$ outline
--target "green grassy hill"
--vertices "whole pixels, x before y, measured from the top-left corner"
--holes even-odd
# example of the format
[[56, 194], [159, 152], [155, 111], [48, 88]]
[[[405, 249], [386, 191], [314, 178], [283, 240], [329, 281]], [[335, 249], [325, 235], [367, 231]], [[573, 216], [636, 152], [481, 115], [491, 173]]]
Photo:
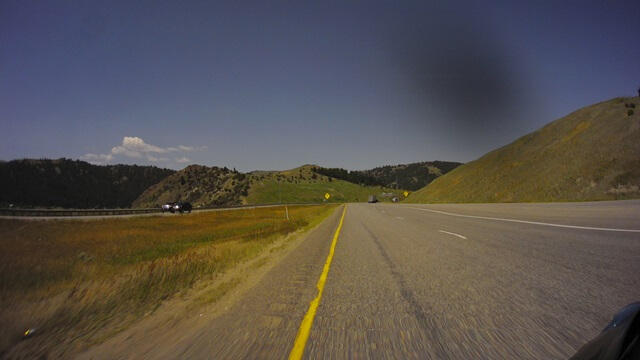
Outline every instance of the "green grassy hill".
[[256, 171], [246, 174], [223, 168], [192, 165], [175, 173], [146, 190], [132, 205], [137, 208], [153, 208], [172, 201], [189, 201], [194, 206], [225, 206], [246, 204], [309, 203], [325, 203], [325, 193], [331, 194], [328, 203], [366, 201], [369, 195], [376, 195], [382, 201], [390, 201], [390, 197], [384, 198], [379, 195], [396, 191], [380, 187], [366, 187], [321, 175], [311, 171], [314, 166], [308, 165], [285, 171]]
[[323, 202], [325, 193], [331, 194], [328, 202], [357, 202], [367, 201], [368, 195], [376, 195], [382, 201], [386, 199], [379, 196], [383, 193], [395, 192], [395, 190], [379, 187], [365, 187], [345, 181], [331, 178], [315, 173], [312, 169], [314, 165], [305, 165], [301, 167], [285, 171], [255, 171], [250, 174], [250, 186], [246, 202], [250, 204], [275, 203], [314, 203]]
[[636, 98], [618, 98], [586, 107], [551, 123], [544, 127], [482, 157], [459, 167], [409, 196], [407, 202], [433, 203], [456, 202], [526, 202], [583, 201], [640, 198], [640, 99]]

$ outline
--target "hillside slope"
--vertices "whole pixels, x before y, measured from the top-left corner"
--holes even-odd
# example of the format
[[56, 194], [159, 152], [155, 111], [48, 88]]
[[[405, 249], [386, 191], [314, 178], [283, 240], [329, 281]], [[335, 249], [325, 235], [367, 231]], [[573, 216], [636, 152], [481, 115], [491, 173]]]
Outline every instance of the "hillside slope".
[[457, 162], [437, 161], [432, 161], [428, 162], [422, 162], [406, 164], [383, 166], [368, 170], [362, 172], [377, 179], [385, 186], [395, 188], [397, 179], [398, 187], [413, 191], [418, 190], [422, 188], [441, 176], [448, 173], [462, 164]]
[[194, 207], [203, 206], [225, 206], [242, 204], [242, 196], [246, 196], [249, 184], [247, 175], [226, 168], [210, 167], [198, 165], [191, 165], [177, 172], [155, 185], [149, 188], [134, 201], [133, 207], [140, 208], [147, 208], [158, 207], [165, 203], [175, 201], [189, 201]]
[[327, 193], [331, 194], [328, 202], [358, 202], [367, 201], [368, 195], [375, 195], [384, 200], [381, 194], [395, 192], [394, 190], [377, 186], [364, 186], [318, 174], [314, 170], [317, 166], [311, 165], [305, 165], [294, 169], [283, 171], [255, 171], [250, 174], [251, 187], [246, 201], [251, 204], [274, 203], [318, 203], [326, 201], [323, 196]]
[[66, 159], [53, 160], [45, 159], [23, 159], [0, 163], [0, 206], [6, 206], [12, 204], [16, 207], [52, 207], [75, 208], [129, 208], [132, 203], [144, 190], [175, 172], [169, 169], [163, 169], [152, 166], [124, 165], [109, 165], [103, 166], [93, 165], [83, 161]]
[[482, 157], [459, 167], [409, 196], [408, 202], [529, 202], [576, 201], [640, 198], [640, 98], [617, 98], [586, 107], [553, 122], [544, 127]]
[[334, 168], [312, 167], [311, 170], [317, 174], [326, 176], [365, 186], [379, 186], [393, 189], [398, 188], [414, 191], [424, 187], [438, 177], [443, 175], [454, 169], [462, 163], [454, 162], [434, 161], [432, 162], [423, 162], [395, 165], [390, 165], [379, 167], [369, 170], [360, 170], [350, 171], [340, 168]]

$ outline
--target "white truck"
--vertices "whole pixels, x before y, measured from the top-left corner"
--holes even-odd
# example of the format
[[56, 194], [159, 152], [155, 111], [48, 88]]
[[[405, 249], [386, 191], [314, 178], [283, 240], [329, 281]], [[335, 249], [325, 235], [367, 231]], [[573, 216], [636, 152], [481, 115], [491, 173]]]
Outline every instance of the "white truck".
[[369, 195], [368, 198], [368, 203], [377, 203], [378, 201], [375, 195]]

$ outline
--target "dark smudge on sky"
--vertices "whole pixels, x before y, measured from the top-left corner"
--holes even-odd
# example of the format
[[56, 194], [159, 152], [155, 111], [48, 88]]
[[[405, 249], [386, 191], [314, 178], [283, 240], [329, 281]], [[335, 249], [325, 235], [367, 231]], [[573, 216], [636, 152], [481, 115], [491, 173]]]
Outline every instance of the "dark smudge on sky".
[[[413, 15], [407, 14], [402, 26], [389, 32], [388, 50], [419, 102], [443, 115], [447, 119], [438, 119], [450, 137], [463, 137], [463, 140], [473, 142], [483, 136], [479, 135], [503, 131], [519, 119], [515, 116], [524, 105], [523, 97], [526, 89], [513, 58], [508, 51], [482, 27], [457, 9], [448, 8], [444, 6], [433, 6], [429, 9], [422, 9]], [[429, 113], [425, 113], [424, 122], [430, 122]]]

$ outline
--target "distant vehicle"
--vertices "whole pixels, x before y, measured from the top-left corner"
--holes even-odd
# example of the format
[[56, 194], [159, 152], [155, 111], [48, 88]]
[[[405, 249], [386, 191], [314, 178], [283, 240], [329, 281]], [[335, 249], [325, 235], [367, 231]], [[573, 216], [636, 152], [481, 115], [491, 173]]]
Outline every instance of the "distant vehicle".
[[175, 212], [177, 211], [181, 213], [187, 212], [190, 213], [192, 209], [192, 205], [188, 202], [177, 202], [173, 207], [173, 211], [171, 212]]
[[163, 213], [169, 211], [173, 213], [174, 211], [173, 209], [176, 203], [177, 202], [170, 202], [163, 205], [162, 205], [161, 209]]
[[172, 213], [178, 212], [182, 213], [186, 211], [190, 213], [192, 210], [192, 205], [188, 202], [171, 202], [164, 204], [161, 208], [161, 209], [163, 213], [167, 211], [171, 212]]
[[375, 195], [369, 195], [368, 198], [368, 203], [377, 203], [378, 201]]

